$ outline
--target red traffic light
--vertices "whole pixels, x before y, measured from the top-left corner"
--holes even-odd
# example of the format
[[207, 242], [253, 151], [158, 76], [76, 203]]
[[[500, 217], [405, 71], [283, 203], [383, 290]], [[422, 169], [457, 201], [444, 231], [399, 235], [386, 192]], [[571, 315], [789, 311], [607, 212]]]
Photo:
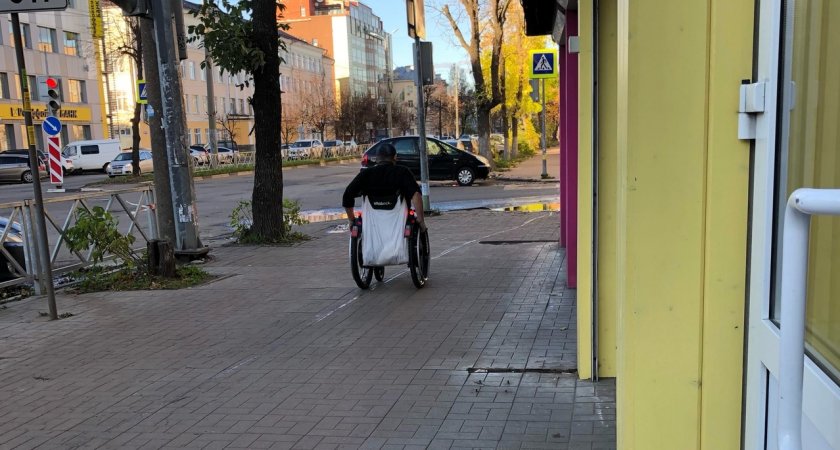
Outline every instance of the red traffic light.
[[46, 86], [50, 89], [56, 89], [58, 86], [58, 80], [54, 78], [50, 77], [49, 77], [45, 80]]

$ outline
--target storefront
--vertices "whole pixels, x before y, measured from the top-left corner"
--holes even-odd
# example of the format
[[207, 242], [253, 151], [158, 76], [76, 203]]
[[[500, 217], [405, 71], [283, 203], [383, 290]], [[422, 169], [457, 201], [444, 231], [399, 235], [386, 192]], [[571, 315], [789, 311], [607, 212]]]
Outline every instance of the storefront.
[[[567, 70], [561, 65], [561, 86], [577, 85], [561, 92], [561, 126], [577, 130], [576, 140], [563, 145], [566, 181], [561, 180], [563, 242], [577, 252], [578, 369], [581, 378], [616, 377], [618, 449], [752, 449], [777, 448], [781, 435], [810, 449], [840, 449], [840, 234], [840, 218], [817, 214], [810, 221], [808, 245], [781, 253], [789, 197], [797, 188], [840, 189], [840, 33], [833, 24], [840, 20], [840, 2], [821, 0], [709, 0], [693, 2], [608, 0], [542, 2], [524, 0], [529, 32], [554, 35]], [[805, 305], [795, 304], [786, 267], [807, 265]], [[794, 346], [797, 310], [804, 313], [803, 339]], [[838, 190], [824, 193], [840, 208]], [[804, 255], [802, 264], [784, 263], [797, 255]], [[794, 399], [793, 407], [779, 404], [784, 390], [786, 403]], [[550, 27], [544, 19], [556, 15]]]
[[[0, 103], [0, 149], [5, 150], [26, 148], [27, 144], [22, 105], [13, 103]], [[63, 106], [58, 115], [63, 125], [60, 134], [62, 145], [72, 141], [88, 139], [92, 139], [92, 126], [101, 131], [101, 124], [92, 124], [92, 112], [90, 107], [74, 106]], [[44, 107], [32, 105], [32, 117], [35, 130], [36, 146], [39, 150], [44, 150], [44, 135], [40, 125], [47, 116], [47, 112]]]

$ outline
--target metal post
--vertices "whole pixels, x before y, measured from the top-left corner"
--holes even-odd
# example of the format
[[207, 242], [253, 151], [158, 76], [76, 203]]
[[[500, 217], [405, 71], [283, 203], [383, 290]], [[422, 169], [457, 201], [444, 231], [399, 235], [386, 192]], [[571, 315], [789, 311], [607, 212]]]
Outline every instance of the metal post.
[[542, 171], [541, 178], [548, 178], [547, 167], [546, 144], [545, 108], [546, 110], [545, 101], [545, 79], [541, 79], [541, 104], [542, 108], [541, 113], [541, 136], [542, 158]]
[[454, 65], [454, 72], [455, 80], [454, 79], [455, 88], [455, 139], [460, 141], [460, 136], [459, 109], [459, 91], [460, 93], [459, 83], [460, 73], [457, 65]]
[[429, 176], [427, 154], [425, 120], [425, 101], [423, 93], [423, 79], [421, 71], [421, 60], [420, 37], [415, 37], [414, 51], [417, 94], [418, 99], [417, 103], [418, 107], [417, 117], [418, 125], [421, 179], [421, 191], [424, 211], [430, 210], [429, 187]]
[[173, 24], [172, 1], [153, 2], [152, 12], [159, 63], [160, 86], [162, 102], [162, 125], [165, 131], [173, 211], [175, 222], [176, 241], [174, 247], [176, 255], [201, 255], [207, 252], [200, 242], [192, 179], [185, 131], [182, 90], [179, 71], [179, 60], [176, 54], [175, 30]]
[[19, 17], [17, 13], [11, 13], [16, 56], [19, 70], [19, 77], [22, 97], [24, 121], [27, 132], [28, 150], [31, 171], [34, 178], [33, 183], [35, 206], [37, 210], [37, 242], [38, 260], [41, 267], [39, 281], [44, 283], [47, 296], [50, 317], [53, 321], [58, 318], [53, 282], [51, 262], [49, 252], [43, 198], [40, 180], [39, 166], [40, 162], [36, 154], [34, 128], [33, 126], [28, 76], [26, 71]]
[[216, 128], [216, 114], [214, 88], [214, 68], [212, 59], [207, 48], [205, 46], [205, 73], [207, 97], [207, 111], [208, 119], [209, 141], [211, 149], [211, 157], [210, 163], [212, 168], [218, 167], [218, 144]]
[[385, 77], [386, 83], [386, 107], [387, 129], [386, 137], [390, 138], [392, 137], [392, 131], [393, 126], [392, 121], [392, 84], [391, 53], [391, 34], [387, 34], [385, 39], [386, 49], [386, 73]]

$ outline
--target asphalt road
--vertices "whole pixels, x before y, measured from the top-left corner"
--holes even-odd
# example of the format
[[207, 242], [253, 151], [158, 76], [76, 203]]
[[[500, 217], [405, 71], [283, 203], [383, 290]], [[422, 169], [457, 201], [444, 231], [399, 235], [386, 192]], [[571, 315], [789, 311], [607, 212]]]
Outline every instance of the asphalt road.
[[[284, 169], [284, 197], [299, 201], [304, 212], [340, 212], [342, 192], [347, 184], [359, 170], [358, 162], [336, 165], [297, 167]], [[502, 205], [515, 199], [550, 198], [558, 196], [558, 187], [556, 183], [505, 182], [494, 180], [482, 180], [469, 187], [461, 187], [453, 182], [432, 182], [430, 192], [431, 207], [444, 209], [478, 207], [488, 204]], [[230, 213], [240, 200], [250, 200], [253, 187], [253, 173], [237, 176], [200, 180], [195, 183], [201, 232], [202, 236], [209, 241], [223, 239], [231, 232], [228, 223]], [[33, 196], [32, 186], [24, 184], [0, 184], [0, 203], [22, 200]], [[103, 174], [87, 174], [66, 177], [64, 188], [78, 188], [107, 177]], [[74, 194], [47, 193], [50, 183], [46, 182], [42, 184], [46, 197], [69, 196]], [[106, 189], [122, 189], [130, 185], [105, 185]]]

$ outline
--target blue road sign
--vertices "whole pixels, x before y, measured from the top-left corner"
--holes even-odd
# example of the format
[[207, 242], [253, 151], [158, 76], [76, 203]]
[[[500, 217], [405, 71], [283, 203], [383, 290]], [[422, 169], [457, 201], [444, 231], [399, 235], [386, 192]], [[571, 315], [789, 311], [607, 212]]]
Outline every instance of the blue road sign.
[[146, 83], [144, 80], [138, 80], [137, 85], [137, 103], [143, 104], [147, 104], [148, 102]]
[[551, 49], [530, 50], [531, 59], [530, 70], [530, 78], [550, 78], [557, 75], [557, 52]]
[[62, 128], [61, 121], [56, 117], [50, 116], [46, 117], [42, 125], [42, 127], [45, 133], [50, 136], [55, 136], [59, 134]]

